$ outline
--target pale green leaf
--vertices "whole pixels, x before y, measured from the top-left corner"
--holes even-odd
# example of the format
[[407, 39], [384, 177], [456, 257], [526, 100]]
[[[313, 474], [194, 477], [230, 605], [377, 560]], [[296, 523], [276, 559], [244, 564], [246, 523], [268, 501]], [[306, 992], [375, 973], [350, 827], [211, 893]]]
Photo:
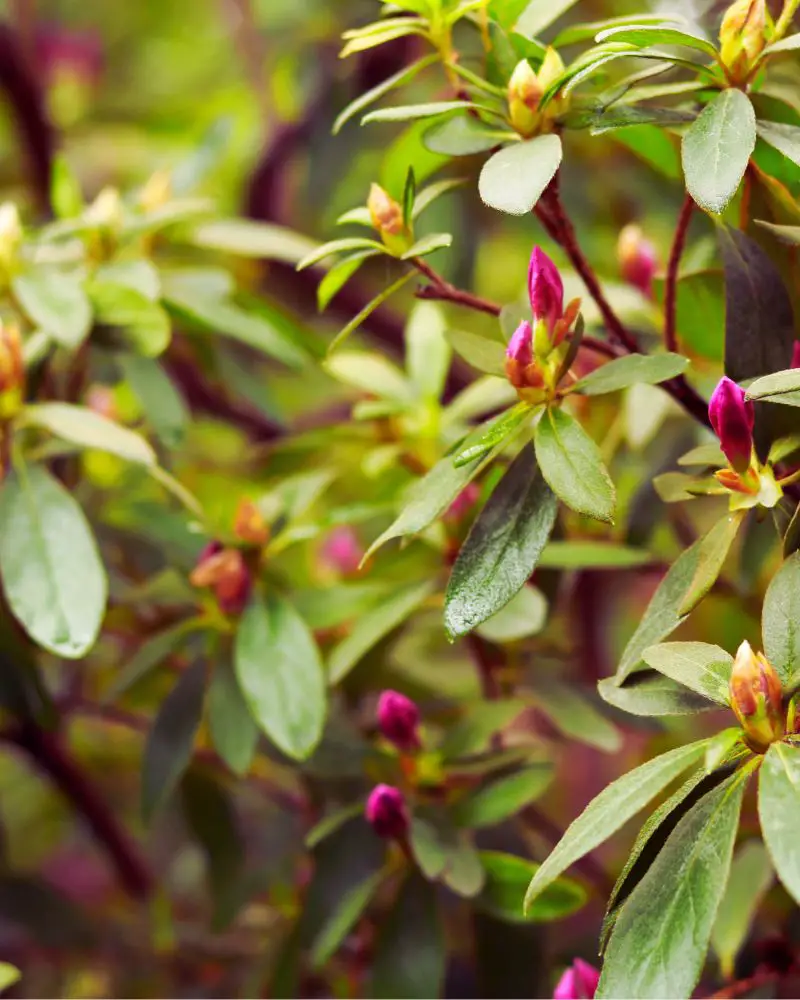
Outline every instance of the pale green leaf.
[[648, 647], [642, 652], [642, 659], [652, 668], [721, 705], [729, 705], [729, 680], [734, 658], [718, 646], [700, 642], [672, 642]]
[[547, 134], [507, 146], [496, 153], [485, 162], [479, 177], [479, 194], [483, 201], [492, 208], [513, 215], [524, 215], [531, 211], [558, 169], [562, 156], [561, 140], [556, 134]]

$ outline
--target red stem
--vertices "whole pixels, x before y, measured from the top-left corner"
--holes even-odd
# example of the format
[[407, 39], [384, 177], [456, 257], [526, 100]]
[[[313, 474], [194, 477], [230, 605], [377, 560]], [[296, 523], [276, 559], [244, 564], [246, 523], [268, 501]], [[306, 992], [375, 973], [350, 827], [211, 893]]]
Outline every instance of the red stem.
[[694, 201], [687, 192], [681, 207], [669, 258], [666, 278], [664, 307], [665, 311], [664, 343], [667, 350], [673, 352], [678, 350], [676, 317], [677, 313], [677, 288], [679, 267], [681, 258], [685, 245], [689, 226], [694, 207]]

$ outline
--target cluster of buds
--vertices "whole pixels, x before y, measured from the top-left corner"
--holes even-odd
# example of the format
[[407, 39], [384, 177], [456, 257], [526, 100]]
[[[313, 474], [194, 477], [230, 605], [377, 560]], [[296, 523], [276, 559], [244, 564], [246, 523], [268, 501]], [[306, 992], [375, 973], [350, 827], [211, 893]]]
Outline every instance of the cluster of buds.
[[527, 59], [520, 60], [510, 77], [507, 93], [510, 123], [517, 133], [525, 138], [553, 131], [557, 120], [567, 109], [569, 97], [556, 96], [542, 109], [540, 105], [543, 96], [548, 89], [564, 72], [564, 64], [555, 49], [548, 47], [538, 72], [534, 71]]
[[644, 236], [642, 229], [638, 225], [628, 224], [620, 232], [617, 245], [617, 256], [622, 277], [629, 284], [637, 288], [648, 298], [653, 298], [653, 279], [659, 265], [655, 245]]
[[[403, 754], [417, 753], [422, 747], [419, 731], [420, 717], [418, 706], [406, 696], [393, 690], [384, 690], [379, 698], [377, 708], [378, 726], [383, 737]], [[379, 784], [370, 793], [365, 808], [365, 817], [378, 836], [404, 843], [410, 827], [410, 814], [404, 794], [399, 788], [385, 784]]]
[[768, 13], [765, 0], [736, 0], [727, 9], [720, 26], [720, 58], [730, 82], [736, 85], [745, 83], [754, 69], [758, 58], [767, 43]]
[[554, 991], [553, 1000], [592, 1000], [595, 996], [600, 977], [599, 971], [591, 965], [579, 958], [575, 958], [571, 966], [562, 975]]
[[563, 303], [564, 293], [562, 279], [555, 265], [539, 247], [535, 247], [530, 258], [528, 277], [528, 288], [533, 322], [522, 321], [510, 339], [506, 352], [505, 368], [507, 377], [522, 399], [538, 402], [546, 391], [554, 389], [561, 374], [563, 355], [559, 349], [578, 316], [580, 299], [572, 300], [565, 309]]
[[785, 731], [785, 719], [782, 703], [782, 690], [780, 680], [775, 670], [762, 653], [754, 653], [748, 641], [743, 641], [735, 657], [729, 684], [731, 706], [741, 726], [748, 746], [756, 753], [764, 753], [772, 743], [782, 738]]
[[388, 194], [380, 185], [372, 183], [367, 201], [367, 206], [372, 224], [387, 248], [396, 253], [407, 249], [411, 242], [412, 235], [405, 223], [403, 216], [403, 210], [399, 203]]

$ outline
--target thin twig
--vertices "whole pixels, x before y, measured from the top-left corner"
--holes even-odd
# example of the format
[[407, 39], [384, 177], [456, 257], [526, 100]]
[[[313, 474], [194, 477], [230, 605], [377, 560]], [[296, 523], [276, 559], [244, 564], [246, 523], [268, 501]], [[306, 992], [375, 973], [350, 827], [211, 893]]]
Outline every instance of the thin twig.
[[780, 975], [774, 970], [770, 969], [758, 972], [749, 977], [733, 981], [718, 991], [709, 995], [709, 1000], [734, 1000], [751, 990], [776, 980]]
[[669, 258], [666, 277], [664, 307], [665, 312], [664, 343], [667, 350], [673, 352], [678, 351], [676, 316], [677, 318], [677, 289], [680, 260], [685, 246], [689, 225], [694, 207], [694, 199], [687, 193], [681, 207]]
[[417, 297], [425, 299], [447, 300], [490, 315], [499, 316], [501, 312], [502, 307], [498, 304], [452, 285], [419, 257], [414, 257], [412, 261], [413, 265], [432, 283], [418, 290]]

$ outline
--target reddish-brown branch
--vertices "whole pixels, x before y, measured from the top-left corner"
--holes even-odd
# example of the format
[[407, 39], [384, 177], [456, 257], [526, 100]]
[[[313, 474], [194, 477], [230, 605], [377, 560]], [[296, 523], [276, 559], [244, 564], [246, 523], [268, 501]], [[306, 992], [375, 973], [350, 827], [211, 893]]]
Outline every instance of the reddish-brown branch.
[[498, 680], [496, 671], [503, 665], [489, 643], [474, 633], [469, 633], [466, 639], [476, 667], [483, 697], [487, 700], [497, 700], [502, 693]]
[[469, 292], [458, 288], [447, 281], [425, 262], [422, 258], [417, 257], [412, 260], [413, 265], [432, 283], [419, 289], [416, 294], [418, 298], [426, 299], [445, 300], [494, 316], [499, 316], [502, 307], [498, 304]]
[[686, 241], [689, 226], [695, 202], [687, 192], [682, 204], [669, 257], [666, 277], [664, 307], [665, 314], [664, 343], [667, 350], [674, 352], [678, 350], [677, 334], [677, 290], [679, 266]]
[[733, 1000], [754, 989], [775, 981], [780, 976], [774, 969], [759, 971], [749, 977], [733, 981], [720, 990], [709, 995], [709, 1000]]

